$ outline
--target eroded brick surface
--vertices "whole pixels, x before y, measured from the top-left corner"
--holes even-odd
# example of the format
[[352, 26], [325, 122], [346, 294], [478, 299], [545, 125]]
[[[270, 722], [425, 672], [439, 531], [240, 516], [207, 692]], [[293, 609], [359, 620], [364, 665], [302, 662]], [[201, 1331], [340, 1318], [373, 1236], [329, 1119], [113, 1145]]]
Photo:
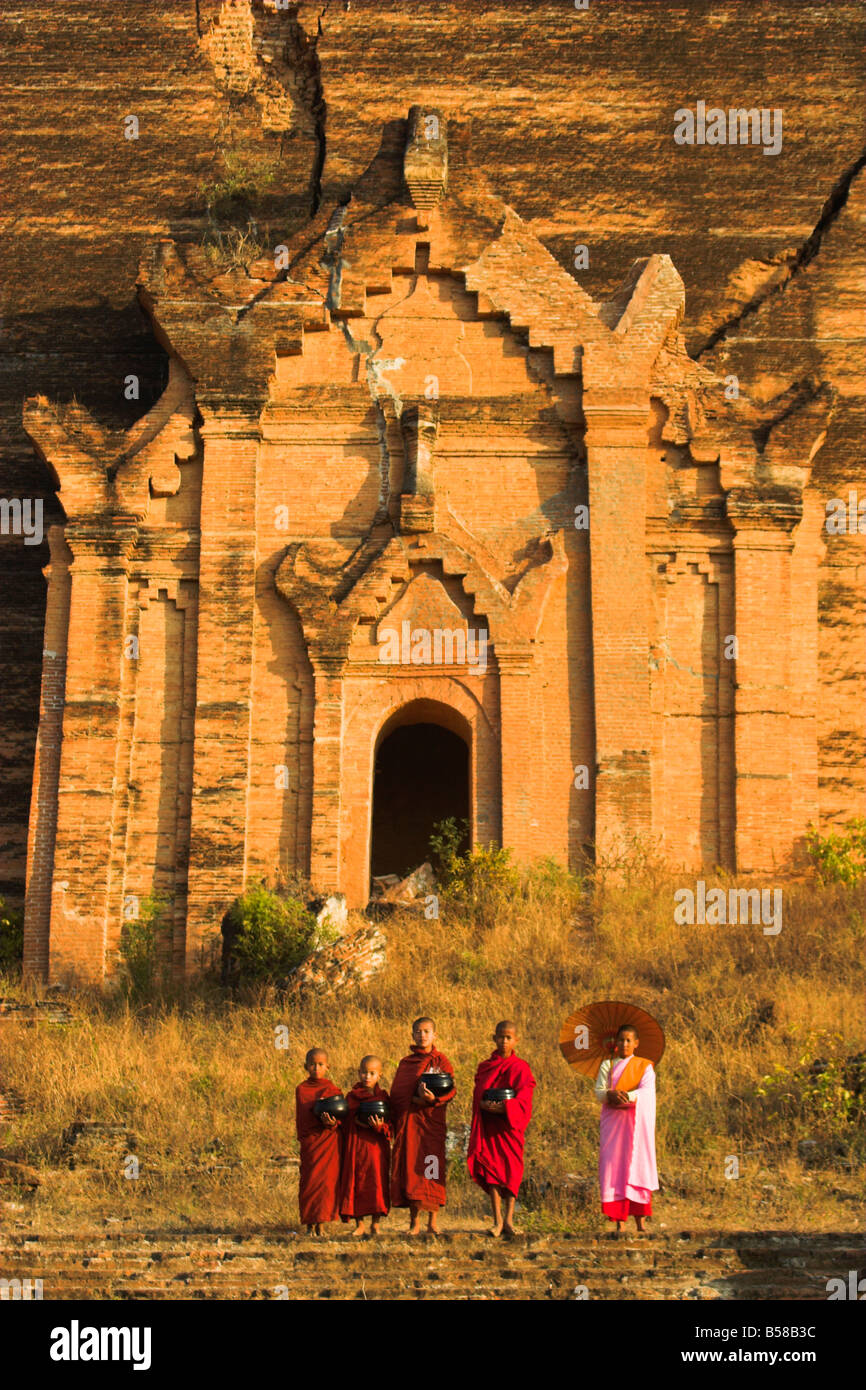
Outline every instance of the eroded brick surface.
[[[420, 27], [405, 4], [328, 9], [320, 33], [310, 6], [280, 18], [269, 4], [215, 3], [150, 18], [150, 55], [173, 52], [168, 81], [196, 110], [181, 152], [160, 144], [130, 177], [111, 164], [136, 152], [121, 145], [105, 163], [119, 201], [73, 243], [79, 277], [122, 307], [137, 275], [143, 319], [133, 353], [86, 342], [87, 317], [70, 309], [47, 352], [48, 319], [68, 279], [21, 234], [5, 240], [21, 355], [38, 369], [8, 377], [8, 478], [41, 468], [41, 489], [59, 482], [50, 522], [39, 735], [31, 763], [26, 691], [10, 690], [19, 717], [5, 851], [6, 883], [21, 883], [27, 793], [27, 966], [51, 977], [111, 971], [128, 907], [153, 890], [172, 896], [170, 946], [177, 971], [205, 960], [226, 905], [248, 880], [288, 867], [360, 906], [369, 894], [370, 798], [376, 742], [412, 709], [470, 745], [472, 837], [573, 863], [588, 842], [607, 850], [634, 833], [658, 837], [673, 862], [753, 871], [794, 862], [809, 822], [834, 823], [861, 809], [862, 635], [855, 599], [863, 537], [823, 531], [825, 501], [854, 485], [862, 388], [852, 363], [862, 225], [849, 112], [825, 80], [857, 30], [856, 7], [839, 7], [814, 56], [824, 112], [839, 110], [833, 189], [793, 129], [787, 186], [761, 152], [726, 151], [711, 187], [736, 207], [742, 231], [719, 237], [720, 263], [696, 252], [708, 214], [695, 203], [705, 174], [682, 157], [680, 198], [619, 148], [634, 119], [621, 95], [602, 133], [610, 154], [590, 214], [578, 211], [565, 156], [540, 174], [509, 136], [467, 43], [441, 58], [458, 9], [445, 4]], [[266, 256], [247, 267], [215, 269], [187, 222], [167, 214], [205, 172], [205, 126], [232, 110], [231, 150], [278, 158], [295, 202], [286, 213], [287, 271]], [[487, 665], [381, 663], [384, 629], [408, 626], [489, 635]], [[778, 104], [792, 91], [789, 46], [814, 38], [803, 9], [779, 3], [762, 18], [775, 65], [767, 92], [733, 91], [753, 76], [740, 62], [725, 79], [738, 103]], [[534, 6], [527, 81], [580, 72], [585, 50], [562, 30], [561, 7]], [[167, 385], [151, 370], [153, 408], [133, 424], [110, 404], [119, 379], [156, 337], [168, 355]], [[639, 184], [641, 167], [658, 210], [676, 211], [677, 235], [649, 226], [630, 242], [610, 179]], [[648, 98], [656, 130], [695, 89], [675, 42]], [[518, 6], [481, 8], [497, 35], [489, 71], [518, 58]], [[427, 52], [461, 72], [472, 111], [447, 109], [423, 69]], [[706, 9], [667, 18], [711, 83]], [[373, 23], [414, 38], [395, 81], [383, 81]], [[36, 585], [19, 577], [10, 621], [21, 634], [38, 632]], [[70, 4], [74, 42], [99, 67], [94, 5]], [[548, 106], [548, 120], [576, 139], [583, 98], [573, 85]], [[59, 36], [34, 24], [34, 8], [4, 21], [42, 59]], [[593, 17], [595, 51], [624, 64], [619, 16]], [[591, 275], [572, 274], [568, 238], [592, 244]], [[69, 404], [60, 381], [77, 362], [93, 384]], [[166, 141], [164, 108], [152, 97], [132, 103]], [[88, 138], [109, 118], [106, 90], [95, 88]], [[128, 226], [122, 257], [99, 247], [121, 220]], [[82, 95], [64, 78], [56, 99], [69, 115]], [[131, 4], [119, 40], [133, 39], [144, 13]], [[766, 242], [763, 256], [745, 255], [745, 230]], [[542, 110], [537, 101], [521, 126], [528, 141]], [[739, 400], [724, 398], [730, 372], [741, 378]], [[792, 224], [790, 248], [765, 229]], [[4, 548], [33, 572], [32, 550]], [[65, 213], [44, 207], [55, 230]]]

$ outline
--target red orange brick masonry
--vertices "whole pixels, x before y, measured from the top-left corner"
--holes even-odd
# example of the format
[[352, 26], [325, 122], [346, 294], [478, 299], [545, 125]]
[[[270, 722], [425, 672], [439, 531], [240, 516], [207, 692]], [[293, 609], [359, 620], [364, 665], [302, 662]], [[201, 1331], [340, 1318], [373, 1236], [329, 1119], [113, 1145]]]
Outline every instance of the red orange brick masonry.
[[[58, 481], [66, 521], [51, 528], [43, 688], [28, 841], [25, 966], [51, 979], [101, 979], [115, 968], [125, 903], [154, 889], [171, 895], [174, 968], [196, 971], [227, 907], [248, 880], [287, 864], [357, 908], [370, 897], [371, 786], [377, 746], [391, 729], [414, 720], [443, 725], [468, 745], [472, 840], [507, 845], [520, 860], [544, 853], [572, 865], [589, 842], [606, 852], [633, 834], [656, 836], [673, 862], [750, 871], [789, 864], [818, 808], [818, 647], [798, 640], [798, 615], [816, 607], [820, 519], [804, 526], [803, 495], [831, 406], [820, 391], [799, 409], [797, 430], [776, 429], [757, 443], [748, 399], [725, 400], [724, 380], [688, 356], [682, 336], [684, 284], [667, 254], [638, 260], [612, 299], [595, 303], [509, 206], [486, 191], [468, 156], [467, 130], [440, 110], [412, 108], [400, 143], [387, 139], [346, 205], [325, 207], [287, 243], [287, 255], [215, 274], [200, 246], [158, 240], [140, 265], [140, 299], [172, 361], [168, 386], [153, 410], [126, 432], [107, 431], [82, 407], [28, 399], [24, 426]], [[486, 664], [382, 665], [380, 631], [414, 627], [489, 634]]]

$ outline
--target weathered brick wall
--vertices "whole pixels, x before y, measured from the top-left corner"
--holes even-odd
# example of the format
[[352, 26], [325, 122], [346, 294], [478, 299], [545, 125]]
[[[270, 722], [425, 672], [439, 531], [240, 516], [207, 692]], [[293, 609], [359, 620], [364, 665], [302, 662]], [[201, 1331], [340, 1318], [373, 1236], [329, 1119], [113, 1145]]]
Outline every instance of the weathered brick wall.
[[[217, 0], [128, 1], [122, 7], [99, 0], [9, 0], [0, 23], [0, 74], [4, 96], [2, 259], [4, 348], [0, 372], [0, 496], [44, 497], [47, 522], [60, 515], [50, 477], [21, 428], [23, 397], [78, 398], [109, 426], [127, 425], [156, 399], [165, 381], [165, 359], [134, 297], [139, 256], [154, 235], [199, 236], [206, 223], [200, 184], [225, 176], [227, 160], [279, 169], [258, 211], [262, 225], [289, 234], [317, 206], [347, 195], [380, 147], [383, 124], [404, 116], [411, 101], [433, 101], [472, 121], [473, 159], [493, 190], [511, 204], [569, 270], [575, 242], [589, 245], [589, 267], [575, 278], [599, 299], [612, 292], [636, 255], [669, 252], [687, 285], [686, 338], [691, 352], [719, 373], [735, 372], [749, 397], [767, 408], [794, 383], [829, 382], [838, 394], [826, 441], [816, 457], [787, 596], [756, 575], [765, 605], [788, 604], [798, 633], [789, 680], [798, 689], [812, 660], [819, 664], [822, 695], [800, 716], [819, 725], [820, 765], [799, 770], [800, 783], [818, 782], [822, 821], [841, 820], [863, 807], [863, 537], [826, 537], [818, 587], [822, 623], [817, 637], [796, 619], [812, 599], [807, 550], [819, 545], [824, 501], [860, 483], [865, 416], [862, 377], [863, 173], [859, 112], [864, 19], [863, 4], [628, 3], [576, 12], [565, 3], [439, 3], [430, 7], [370, 0], [327, 6], [303, 4], [284, 16], [239, 4], [225, 14]], [[0, 724], [4, 794], [0, 815], [0, 891], [22, 894], [42, 654], [46, 549], [0, 536], [0, 647], [4, 676]], [[311, 749], [312, 688], [291, 622], [266, 593], [265, 555], [256, 550], [255, 621], [290, 652], [285, 671], [254, 662], [250, 739], [261, 744], [260, 779], [286, 734]], [[786, 140], [778, 158], [754, 149], [675, 147], [671, 138], [674, 110], [701, 97], [712, 103], [783, 108]], [[708, 677], [688, 694], [681, 673], [682, 710], [652, 715], [663, 727], [668, 798], [690, 807], [692, 780], [675, 778], [678, 758], [692, 771], [717, 757], [706, 745]], [[281, 801], [257, 786], [248, 863], [295, 843], [303, 860], [308, 778], [302, 759], [298, 788]], [[703, 573], [677, 583], [669, 617], [694, 655], [715, 648], [714, 628], [726, 631], [724, 585]], [[590, 760], [585, 619], [573, 603], [566, 621], [572, 715], [571, 747], [562, 764]], [[584, 803], [576, 789], [563, 809], [559, 741], [552, 740], [545, 802], [552, 818], [536, 828], [545, 849], [568, 814], [572, 844], [584, 834]], [[552, 728], [562, 717], [565, 687], [551, 673], [538, 711]], [[122, 384], [130, 372], [140, 377], [140, 400], [126, 401]], [[702, 849], [733, 834], [729, 828], [701, 830]], [[124, 116], [139, 117], [140, 139], [123, 138]], [[546, 641], [562, 631], [553, 606], [545, 616]], [[227, 478], [239, 464], [235, 445], [224, 458]], [[701, 827], [713, 825], [709, 805], [698, 808]], [[544, 659], [557, 672], [561, 661], [551, 644]], [[275, 701], [288, 697], [288, 730]], [[336, 352], [329, 333], [319, 350]], [[204, 823], [198, 853], [209, 847]]]

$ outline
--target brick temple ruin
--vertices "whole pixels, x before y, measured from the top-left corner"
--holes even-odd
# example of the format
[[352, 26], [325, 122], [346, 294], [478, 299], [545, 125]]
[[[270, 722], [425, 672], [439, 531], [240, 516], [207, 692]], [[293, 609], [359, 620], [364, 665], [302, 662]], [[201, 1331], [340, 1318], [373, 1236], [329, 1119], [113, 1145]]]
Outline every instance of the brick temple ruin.
[[436, 109], [413, 108], [407, 121], [389, 123], [380, 151], [346, 204], [326, 209], [284, 245], [247, 267], [214, 268], [203, 247], [159, 240], [141, 264], [139, 296], [170, 359], [170, 380], [158, 404], [129, 430], [107, 431], [82, 407], [28, 399], [24, 426], [56, 482], [66, 521], [51, 528], [41, 706], [28, 835], [25, 968], [48, 978], [100, 978], [115, 967], [125, 903], [156, 890], [172, 899], [174, 967], [194, 972], [243, 884], [288, 869], [362, 907], [374, 874], [417, 864], [433, 822], [449, 814], [468, 819], [472, 844], [503, 844], [521, 861], [544, 855], [574, 866], [589, 845], [606, 854], [636, 836], [656, 839], [673, 864], [748, 872], [789, 866], [819, 810], [818, 704], [830, 695], [819, 679], [817, 600], [824, 503], [805, 492], [831, 407], [820, 392], [763, 429], [747, 399], [684, 351], [684, 283], [665, 254], [636, 261], [613, 299], [595, 303], [507, 205], [491, 194], [468, 158], [465, 128]]

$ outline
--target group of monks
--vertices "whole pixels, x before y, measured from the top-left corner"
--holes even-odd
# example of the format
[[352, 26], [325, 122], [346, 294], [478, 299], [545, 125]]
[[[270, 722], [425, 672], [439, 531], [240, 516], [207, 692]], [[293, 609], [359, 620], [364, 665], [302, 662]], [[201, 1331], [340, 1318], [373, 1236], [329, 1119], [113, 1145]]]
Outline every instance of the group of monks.
[[[328, 1055], [323, 1048], [311, 1048], [305, 1059], [306, 1078], [296, 1089], [296, 1117], [300, 1151], [299, 1209], [309, 1234], [321, 1235], [324, 1224], [337, 1220], [354, 1221], [353, 1236], [377, 1236], [382, 1218], [393, 1207], [409, 1208], [409, 1236], [420, 1234], [422, 1213], [426, 1214], [428, 1232], [438, 1234], [438, 1215], [446, 1200], [446, 1108], [456, 1095], [456, 1085], [446, 1094], [437, 1094], [423, 1079], [439, 1072], [455, 1077], [451, 1062], [438, 1048], [434, 1020], [420, 1016], [412, 1025], [413, 1046], [398, 1066], [389, 1092], [382, 1087], [382, 1060], [371, 1054], [360, 1061], [358, 1080], [345, 1097], [349, 1111], [341, 1118], [315, 1111], [316, 1102], [343, 1094], [329, 1077]], [[467, 1161], [470, 1176], [488, 1195], [493, 1220], [488, 1235], [509, 1239], [515, 1236], [514, 1209], [523, 1174], [525, 1135], [532, 1115], [532, 1095], [536, 1082], [528, 1063], [517, 1055], [518, 1032], [511, 1020], [498, 1022], [493, 1033], [494, 1051], [476, 1068]], [[603, 1210], [620, 1231], [630, 1214], [640, 1231], [651, 1210], [651, 1191], [656, 1189], [654, 1146], [654, 1090], [651, 1064], [634, 1055], [639, 1040], [633, 1028], [622, 1028], [617, 1035], [615, 1057], [603, 1064], [595, 1087], [602, 1104], [600, 1180]], [[362, 1102], [383, 1101], [382, 1113], [367, 1113]], [[639, 1166], [633, 1163], [636, 1136], [640, 1139]], [[504, 1099], [490, 1097], [489, 1091], [508, 1091]], [[652, 1094], [652, 1117], [645, 1103]], [[639, 1108], [643, 1123], [635, 1127]]]

